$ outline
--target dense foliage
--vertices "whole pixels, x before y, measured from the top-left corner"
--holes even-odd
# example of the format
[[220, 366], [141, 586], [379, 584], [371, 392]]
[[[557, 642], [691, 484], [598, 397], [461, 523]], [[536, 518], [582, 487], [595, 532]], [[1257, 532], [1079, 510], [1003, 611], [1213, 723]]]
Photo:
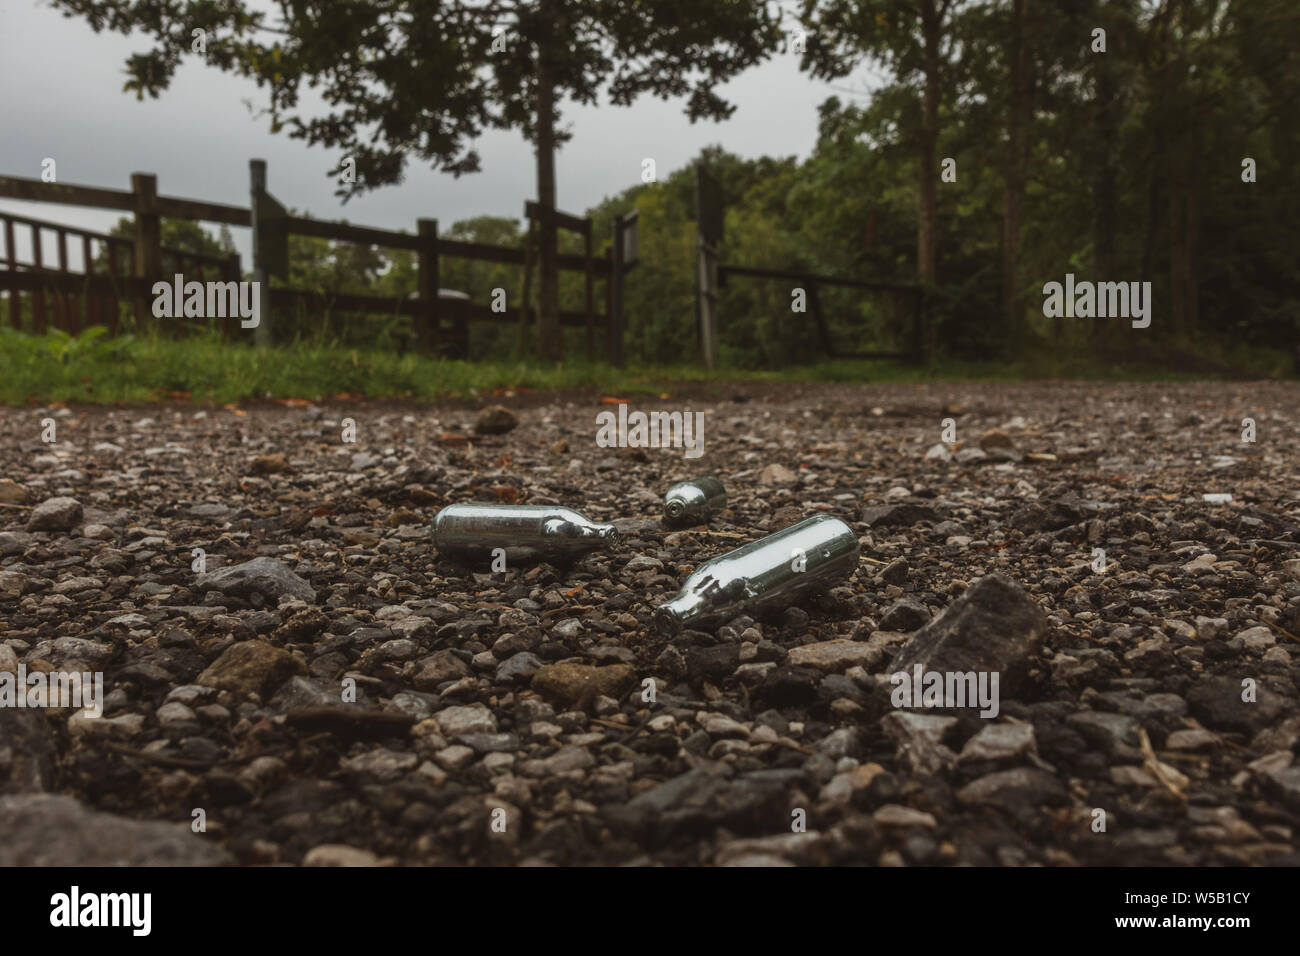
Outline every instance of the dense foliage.
[[[1300, 195], [1300, 126], [1288, 115], [1300, 92], [1300, 3], [1281, 0], [810, 0], [784, 21], [788, 30], [804, 30], [802, 65], [819, 78], [842, 78], [867, 65], [884, 79], [870, 94], [836, 96], [821, 104], [818, 139], [807, 157], [741, 158], [715, 146], [699, 156], [726, 193], [725, 262], [875, 280], [919, 282], [927, 289], [931, 344], [957, 358], [1012, 357], [1036, 350], [1083, 350], [1099, 356], [1192, 349], [1211, 355], [1216, 344], [1267, 346], [1291, 352], [1300, 326]], [[590, 210], [599, 237], [609, 237], [612, 216], [637, 209], [641, 260], [627, 278], [627, 356], [637, 364], [688, 361], [697, 356], [694, 168], [688, 166], [622, 192]], [[723, 362], [737, 367], [771, 367], [812, 360], [822, 354], [808, 314], [792, 311], [791, 283], [733, 277], [724, 290], [720, 311]], [[417, 287], [412, 258], [295, 239], [293, 286], [408, 295]], [[894, 294], [820, 289], [835, 345], [844, 351], [899, 347], [906, 341], [907, 300]], [[1081, 280], [1152, 284], [1152, 326], [1137, 330], [1124, 318], [1046, 317], [1043, 286], [1069, 274]], [[405, 343], [409, 329], [392, 317], [300, 316], [290, 334], [325, 332], [345, 342]], [[483, 303], [500, 287], [516, 302], [522, 288], [519, 268], [448, 260], [441, 281]], [[536, 337], [516, 328], [483, 324], [473, 329], [473, 356], [534, 352]], [[487, 217], [456, 224], [443, 236], [517, 247], [524, 241], [521, 223]], [[581, 279], [567, 274], [560, 281], [561, 308], [581, 309]], [[586, 343], [580, 330], [567, 330], [566, 355], [579, 355]], [[119, 4], [60, 1], [61, 6], [84, 13]], [[560, 235], [561, 251], [579, 251], [569, 236]]]
[[[642, 93], [683, 100], [690, 119], [727, 117], [733, 109], [715, 88], [778, 46], [776, 13], [751, 0], [662, 0], [614, 3], [603, 0], [389, 0], [357, 3], [332, 0], [283, 0], [272, 10], [250, 0], [52, 0], [66, 15], [84, 17], [97, 32], [105, 29], [147, 38], [150, 48], [127, 59], [127, 88], [141, 97], [160, 95], [186, 55], [252, 80], [268, 91], [271, 126], [310, 143], [344, 151], [335, 170], [342, 197], [401, 181], [407, 162], [414, 160], [459, 175], [481, 168], [475, 142], [483, 130], [519, 129], [536, 148], [537, 202], [556, 209], [555, 151], [568, 135], [560, 126], [560, 100], [590, 104], [603, 94], [615, 105], [626, 105]], [[554, 222], [545, 218], [539, 223], [538, 347], [542, 354], [558, 358], [558, 235]], [[319, 113], [302, 108], [303, 93], [329, 105]]]

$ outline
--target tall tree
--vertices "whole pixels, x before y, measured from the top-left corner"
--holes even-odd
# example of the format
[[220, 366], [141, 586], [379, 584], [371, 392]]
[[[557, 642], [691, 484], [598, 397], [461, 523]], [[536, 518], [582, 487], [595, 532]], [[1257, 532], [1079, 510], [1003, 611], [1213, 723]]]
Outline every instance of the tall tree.
[[[274, 16], [248, 0], [51, 0], [65, 15], [84, 17], [94, 29], [148, 36], [153, 48], [129, 57], [127, 89], [154, 97], [167, 87], [182, 58], [189, 53], [220, 69], [251, 78], [268, 89], [271, 127], [313, 144], [341, 149], [339, 194], [344, 197], [400, 181], [409, 158], [458, 175], [481, 168], [474, 141], [487, 128], [520, 129], [535, 146], [538, 202], [555, 207], [555, 151], [567, 136], [558, 128], [560, 100], [593, 104], [603, 91], [614, 105], [626, 105], [643, 92], [665, 98], [684, 97], [690, 119], [724, 119], [735, 109], [715, 91], [718, 85], [775, 50], [780, 41], [779, 17], [765, 5], [747, 0], [659, 0], [631, 3], [602, 0], [279, 0]], [[539, 351], [546, 357], [560, 358], [556, 230], [546, 222], [541, 230]], [[326, 107], [322, 116], [299, 102], [305, 84]]]
[[[1089, 43], [1084, 72], [1085, 82], [1080, 88], [1090, 94], [1090, 101], [1079, 101], [1075, 106], [1085, 117], [1086, 138], [1078, 145], [1092, 174], [1090, 178], [1092, 201], [1092, 262], [1095, 281], [1113, 281], [1119, 278], [1119, 228], [1122, 202], [1121, 153], [1123, 146], [1123, 121], [1134, 100], [1141, 97], [1140, 78], [1133, 52], [1139, 45], [1138, 0], [1091, 0], [1078, 25], [1106, 31]], [[1096, 348], [1113, 348], [1121, 331], [1110, 319], [1095, 318], [1091, 339]], [[1097, 47], [1104, 37], [1104, 53]]]
[[931, 286], [936, 280], [936, 229], [938, 174], [937, 150], [940, 131], [940, 110], [944, 89], [944, 72], [952, 47], [944, 44], [945, 32], [952, 15], [966, 0], [806, 0], [802, 20], [811, 33], [804, 58], [804, 66], [817, 78], [832, 79], [846, 76], [864, 62], [880, 63], [892, 71], [895, 82], [913, 90], [919, 85], [919, 115], [914, 123], [918, 183], [917, 270], [920, 281]]
[[1032, 71], [1027, 7], [1030, 0], [1011, 0], [1009, 61], [1010, 67], [1009, 100], [1006, 116], [1007, 148], [1004, 179], [1002, 246], [1002, 302], [1008, 332], [1014, 338], [1019, 338], [1024, 308], [1020, 291], [1018, 266], [1026, 184], [1028, 127], [1032, 106]]
[[[1241, 75], [1247, 67], [1234, 49], [1242, 37], [1242, 25], [1235, 19], [1234, 6], [1262, 14], [1269, 4], [1249, 3], [1230, 4], [1224, 0], [1162, 0], [1147, 23], [1147, 55], [1143, 66], [1148, 98], [1146, 121], [1156, 144], [1153, 166], [1163, 176], [1167, 205], [1169, 312], [1173, 334], [1186, 341], [1198, 331], [1200, 294], [1199, 283], [1203, 204], [1208, 198], [1206, 186], [1208, 167], [1222, 163], [1220, 149], [1207, 149], [1207, 141], [1217, 127], [1235, 122], [1233, 100], [1239, 100]], [[1272, 20], [1274, 29], [1287, 25], [1294, 29], [1296, 20], [1294, 7], [1290, 19]], [[1253, 24], [1256, 31], [1268, 29], [1269, 19], [1263, 17]], [[1159, 203], [1153, 186], [1152, 203], [1153, 222]], [[1258, 100], [1250, 108], [1258, 109]]]

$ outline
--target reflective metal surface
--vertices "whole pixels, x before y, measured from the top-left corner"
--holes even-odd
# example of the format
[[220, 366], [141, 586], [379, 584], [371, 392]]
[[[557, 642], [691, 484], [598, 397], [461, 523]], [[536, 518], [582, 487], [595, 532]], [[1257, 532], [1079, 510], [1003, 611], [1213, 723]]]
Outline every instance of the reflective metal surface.
[[495, 549], [504, 549], [508, 560], [577, 558], [594, 551], [611, 549], [617, 546], [620, 537], [613, 525], [594, 523], [578, 512], [561, 506], [543, 505], [520, 505], [467, 503], [450, 505], [438, 512], [433, 521], [434, 543], [439, 552], [450, 555], [490, 557]]
[[672, 485], [665, 494], [664, 521], [670, 525], [681, 526], [704, 523], [721, 513], [726, 508], [726, 495], [724, 485], [716, 477], [708, 476]]
[[716, 626], [741, 613], [752, 613], [788, 605], [807, 593], [845, 580], [857, 566], [859, 546], [856, 534], [845, 522], [828, 515], [818, 515], [704, 563], [689, 576], [677, 596], [655, 609], [655, 625], [663, 634], [674, 635], [684, 628], [702, 629]]

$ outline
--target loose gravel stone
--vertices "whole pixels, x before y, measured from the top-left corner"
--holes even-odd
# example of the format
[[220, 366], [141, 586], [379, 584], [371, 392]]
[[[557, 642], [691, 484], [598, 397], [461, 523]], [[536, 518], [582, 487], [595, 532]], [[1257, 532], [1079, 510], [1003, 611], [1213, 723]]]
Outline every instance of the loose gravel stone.
[[[746, 403], [689, 383], [674, 397], [709, 416], [708, 457], [696, 463], [639, 449], [591, 451], [598, 403], [582, 395], [520, 395], [526, 427], [485, 434], [465, 407], [335, 399], [304, 409], [265, 403], [242, 409], [79, 409], [74, 446], [35, 447], [29, 409], [0, 409], [0, 445], [20, 451], [6, 460], [0, 506], [0, 673], [103, 672], [103, 713], [0, 707], [0, 794], [73, 797], [74, 833], [153, 824], [242, 865], [623, 865], [1285, 865], [1298, 862], [1295, 818], [1300, 701], [1293, 634], [1300, 633], [1300, 515], [1287, 436], [1300, 426], [1294, 382], [1235, 384], [745, 385]], [[830, 589], [668, 641], [651, 627], [654, 612], [703, 561], [819, 512], [845, 519], [860, 541], [858, 571]], [[470, 500], [564, 504], [620, 528], [621, 547], [572, 563], [456, 564], [431, 548], [428, 523], [442, 505]], [[998, 672], [1000, 712], [893, 705], [891, 674]], [[659, 518], [665, 488], [702, 472], [725, 482], [729, 509], [704, 527], [670, 531]], [[28, 529], [34, 512], [59, 497], [81, 503], [50, 528]], [[1261, 420], [1260, 441], [1226, 454], [1224, 442], [1246, 414]], [[116, 856], [166, 863], [170, 844], [143, 842]], [[964, 446], [934, 445], [942, 418], [959, 415]], [[340, 422], [365, 417], [357, 446], [339, 444]], [[221, 824], [198, 836], [187, 829], [195, 805]], [[88, 839], [63, 855], [72, 864], [100, 859]], [[1092, 808], [1108, 810], [1107, 839], [1088, 829]], [[507, 834], [488, 828], [493, 807], [506, 811]], [[806, 810], [808, 833], [791, 833], [793, 808]], [[190, 566], [202, 548], [208, 574]]]
[[966, 763], [985, 761], [1003, 761], [1014, 760], [1034, 752], [1036, 747], [1033, 725], [1020, 723], [999, 723], [987, 725], [967, 741], [959, 755], [959, 762]]
[[367, 850], [340, 844], [323, 844], [308, 850], [303, 859], [303, 866], [332, 867], [372, 867], [381, 865], [380, 859], [373, 853]]
[[497, 721], [491, 711], [481, 703], [465, 706], [452, 706], [438, 712], [436, 718], [439, 727], [444, 736], [451, 739], [464, 734], [493, 733], [497, 730]]
[[81, 524], [83, 519], [83, 506], [77, 499], [69, 497], [52, 497], [40, 503], [31, 512], [25, 528], [31, 532], [45, 531], [50, 532], [69, 531]]
[[904, 632], [912, 632], [924, 626], [930, 619], [930, 612], [925, 606], [914, 600], [903, 598], [895, 602], [885, 611], [880, 620], [880, 628], [887, 631]]
[[476, 418], [474, 425], [475, 432], [487, 435], [496, 435], [508, 433], [518, 426], [518, 418], [511, 410], [499, 405], [493, 405], [482, 409]]
[[1041, 770], [1030, 768], [1018, 768], [989, 774], [976, 780], [959, 790], [956, 795], [959, 802], [967, 804], [993, 804], [1011, 812], [1029, 812], [1035, 807], [1045, 805], [1054, 806], [1066, 802], [1067, 796], [1065, 788], [1057, 778]]
[[633, 668], [626, 665], [611, 665], [600, 667], [568, 663], [544, 665], [536, 671], [531, 680], [532, 689], [545, 696], [565, 704], [574, 704], [584, 699], [591, 699], [597, 695], [617, 698], [629, 691], [635, 683], [636, 676]]
[[266, 697], [293, 675], [301, 670], [301, 664], [288, 652], [261, 641], [254, 640], [234, 644], [196, 678], [197, 684], [231, 691], [238, 695], [255, 694]]
[[288, 595], [310, 603], [315, 602], [316, 592], [308, 583], [280, 561], [269, 557], [259, 557], [245, 562], [200, 576], [198, 584], [201, 588], [243, 598], [257, 597], [275, 603], [281, 596]]
[[850, 640], [835, 640], [804, 645], [791, 649], [788, 656], [789, 664], [796, 666], [806, 666], [829, 672], [840, 673], [854, 666], [873, 667], [883, 656], [882, 650], [867, 643], [862, 643]]

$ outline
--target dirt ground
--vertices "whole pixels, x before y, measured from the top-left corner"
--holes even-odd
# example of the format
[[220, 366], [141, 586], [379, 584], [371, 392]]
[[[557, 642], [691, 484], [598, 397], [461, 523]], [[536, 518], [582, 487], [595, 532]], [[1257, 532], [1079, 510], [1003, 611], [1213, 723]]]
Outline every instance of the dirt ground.
[[[1295, 471], [1300, 389], [1290, 383], [817, 386], [704, 385], [630, 402], [630, 409], [705, 412], [704, 455], [692, 461], [679, 449], [597, 447], [598, 395], [497, 396], [499, 434], [476, 435], [477, 407], [337, 400], [309, 406], [0, 409], [0, 674], [103, 673], [102, 717], [63, 708], [0, 707], [0, 828], [24, 835], [0, 849], [0, 863], [794, 864], [979, 865], [1158, 864], [1297, 865], [1300, 821], [1300, 479]], [[653, 612], [703, 560], [822, 511], [846, 520], [860, 537], [859, 570], [843, 583], [774, 615], [666, 638], [651, 628]], [[621, 529], [620, 547], [568, 566], [470, 567], [435, 552], [428, 528], [440, 506], [465, 500], [563, 504]], [[891, 675], [917, 664], [1000, 676], [997, 716], [955, 706], [897, 706]], [[702, 473], [724, 481], [730, 509], [706, 527], [670, 530], [659, 519], [669, 484]]]

